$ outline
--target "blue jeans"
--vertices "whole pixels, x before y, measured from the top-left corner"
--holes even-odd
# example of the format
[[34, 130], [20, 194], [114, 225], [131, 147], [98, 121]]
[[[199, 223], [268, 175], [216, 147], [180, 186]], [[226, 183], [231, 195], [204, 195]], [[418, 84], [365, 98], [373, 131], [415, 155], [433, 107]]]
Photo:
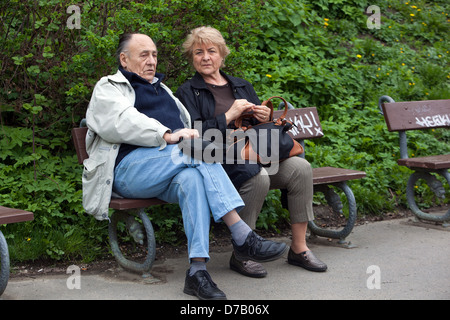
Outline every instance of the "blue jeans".
[[[158, 147], [150, 148], [141, 147], [133, 151], [124, 158], [115, 169], [114, 190], [125, 198], [158, 198], [170, 203], [178, 203], [182, 212], [184, 228], [187, 237], [189, 258], [204, 258], [209, 259], [209, 244], [210, 212], [217, 223], [223, 216], [234, 209], [238, 212], [243, 207], [244, 203], [221, 165], [216, 163], [210, 164], [195, 160], [182, 154], [177, 145], [169, 145], [161, 151]], [[176, 155], [180, 161], [173, 161], [172, 154]]]

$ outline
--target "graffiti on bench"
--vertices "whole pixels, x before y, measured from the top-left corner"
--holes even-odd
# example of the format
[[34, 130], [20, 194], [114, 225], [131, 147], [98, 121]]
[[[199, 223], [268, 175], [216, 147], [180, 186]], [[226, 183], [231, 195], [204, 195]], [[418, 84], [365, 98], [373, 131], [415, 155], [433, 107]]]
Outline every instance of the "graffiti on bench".
[[290, 121], [295, 124], [290, 130], [289, 132], [295, 137], [299, 135], [306, 135], [309, 137], [319, 137], [323, 136], [322, 128], [318, 119], [316, 119], [316, 115], [311, 111], [307, 112], [303, 112], [287, 113], [286, 119]]
[[423, 127], [428, 127], [432, 128], [433, 127], [450, 126], [450, 114], [444, 114], [442, 115], [438, 114], [438, 115], [422, 117], [415, 117], [416, 124], [417, 124]]

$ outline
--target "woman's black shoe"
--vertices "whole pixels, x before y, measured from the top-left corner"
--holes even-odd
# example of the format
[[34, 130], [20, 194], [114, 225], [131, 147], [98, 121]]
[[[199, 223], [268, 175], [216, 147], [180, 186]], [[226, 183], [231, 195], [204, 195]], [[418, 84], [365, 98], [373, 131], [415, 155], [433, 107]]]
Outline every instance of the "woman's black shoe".
[[185, 286], [183, 292], [190, 295], [197, 296], [201, 300], [226, 300], [226, 296], [217, 286], [212, 280], [209, 274], [206, 270], [201, 270], [197, 271], [194, 275], [190, 276], [187, 269], [185, 281]]
[[232, 240], [234, 251], [237, 259], [242, 261], [243, 260], [251, 260], [259, 262], [265, 262], [275, 260], [281, 257], [284, 252], [286, 251], [287, 247], [285, 243], [280, 243], [264, 239], [255, 233], [256, 232], [251, 231], [248, 235], [243, 245], [239, 246]]

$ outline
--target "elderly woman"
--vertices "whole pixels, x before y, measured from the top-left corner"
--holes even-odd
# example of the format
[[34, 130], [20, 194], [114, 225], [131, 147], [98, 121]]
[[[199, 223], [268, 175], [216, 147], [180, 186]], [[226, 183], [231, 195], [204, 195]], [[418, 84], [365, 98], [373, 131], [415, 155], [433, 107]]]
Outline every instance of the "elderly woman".
[[[219, 31], [211, 27], [201, 27], [191, 31], [183, 45], [184, 53], [196, 71], [195, 75], [178, 89], [175, 94], [190, 112], [192, 122], [202, 121], [202, 133], [209, 129], [219, 129], [225, 136], [227, 128], [233, 128], [234, 120], [244, 113], [252, 111], [254, 115], [253, 121], [264, 121], [268, 119], [270, 112], [269, 108], [262, 105], [253, 87], [248, 81], [225, 74], [221, 69], [229, 52], [224, 39]], [[312, 201], [313, 197], [312, 168], [307, 161], [299, 157], [292, 157], [280, 163], [278, 173], [269, 175], [264, 167], [257, 164], [223, 164], [225, 170], [229, 176], [245, 203], [245, 208], [239, 212], [240, 217], [254, 230], [257, 218], [269, 189], [286, 189], [291, 222], [292, 240], [288, 256], [288, 263], [313, 271], [325, 271], [328, 267], [309, 250], [306, 241], [307, 222], [313, 219]], [[230, 261], [230, 268], [245, 275], [253, 277], [264, 277], [267, 273], [261, 265], [253, 261], [240, 261], [233, 252]]]

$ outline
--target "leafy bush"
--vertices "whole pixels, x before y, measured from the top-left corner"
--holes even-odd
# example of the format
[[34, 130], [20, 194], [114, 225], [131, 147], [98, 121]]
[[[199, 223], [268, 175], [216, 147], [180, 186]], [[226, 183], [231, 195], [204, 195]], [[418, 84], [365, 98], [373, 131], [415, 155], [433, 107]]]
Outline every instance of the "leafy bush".
[[[297, 107], [317, 105], [326, 136], [318, 141], [307, 141], [307, 159], [315, 166], [334, 165], [367, 171], [367, 178], [351, 183], [360, 211], [368, 214], [393, 209], [395, 205], [405, 205], [404, 186], [409, 172], [394, 163], [398, 152], [397, 135], [388, 133], [377, 106], [378, 97], [386, 94], [398, 100], [450, 99], [449, 38], [449, 4], [445, 1], [373, 1], [381, 10], [381, 29], [368, 29], [366, 22], [370, 14], [365, 13], [367, 2], [360, 0], [288, 0], [246, 1], [224, 0], [165, 1], [155, 0], [124, 1], [94, 0], [78, 4], [81, 15], [79, 28], [69, 29], [75, 11], [67, 11], [72, 2], [67, 0], [13, 1], [0, 3], [1, 30], [0, 145], [0, 204], [35, 212], [35, 221], [5, 227], [13, 261], [48, 257], [54, 259], [69, 259], [75, 257], [91, 260], [104, 253], [107, 225], [84, 214], [81, 202], [81, 168], [77, 163], [74, 149], [71, 142], [70, 129], [78, 124], [83, 117], [94, 85], [102, 76], [116, 71], [114, 52], [119, 37], [123, 32], [136, 31], [148, 34], [157, 42], [159, 53], [159, 71], [166, 74], [166, 83], [174, 90], [194, 73], [181, 54], [180, 46], [189, 30], [201, 25], [211, 25], [222, 31], [231, 50], [225, 71], [251, 81], [262, 99], [272, 95], [282, 95]], [[155, 209], [152, 218], [159, 241], [176, 242], [182, 232], [181, 215], [176, 207]], [[424, 134], [412, 134], [410, 141], [413, 154], [450, 152], [450, 135], [447, 130], [435, 130]], [[273, 190], [267, 198], [257, 226], [269, 228], [287, 216], [279, 201], [279, 193]]]

